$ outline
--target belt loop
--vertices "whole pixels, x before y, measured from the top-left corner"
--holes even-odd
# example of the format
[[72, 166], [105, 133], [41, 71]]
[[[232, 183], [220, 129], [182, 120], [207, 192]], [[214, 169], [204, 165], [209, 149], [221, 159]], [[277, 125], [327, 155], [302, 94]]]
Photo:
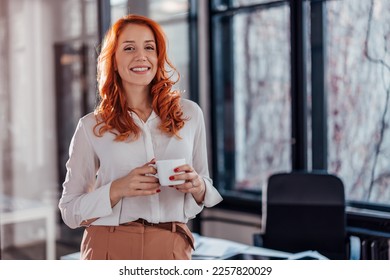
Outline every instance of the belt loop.
[[172, 230], [170, 231], [175, 232], [176, 232], [176, 223], [174, 222], [170, 223], [172, 224]]
[[109, 232], [111, 232], [111, 233], [115, 231], [115, 226], [110, 226], [109, 228]]

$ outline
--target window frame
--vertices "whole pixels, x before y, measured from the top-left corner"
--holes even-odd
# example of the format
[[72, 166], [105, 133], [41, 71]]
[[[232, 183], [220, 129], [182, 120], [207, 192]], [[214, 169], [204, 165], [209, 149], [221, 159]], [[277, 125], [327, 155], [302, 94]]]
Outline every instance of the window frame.
[[[231, 53], [220, 60], [214, 55], [218, 52], [218, 46], [222, 41], [220, 37], [221, 30], [214, 30], [214, 22], [217, 17], [222, 15], [232, 18], [237, 13], [249, 13], [259, 9], [266, 9], [280, 5], [290, 5], [291, 35], [291, 69], [292, 129], [291, 133], [292, 143], [292, 171], [308, 170], [311, 163], [311, 170], [327, 170], [327, 115], [325, 84], [325, 69], [326, 53], [325, 42], [326, 30], [325, 5], [328, 0], [306, 0], [298, 1], [286, 0], [256, 4], [239, 7], [232, 7], [232, 0], [211, 0], [209, 4], [209, 36], [210, 75], [210, 92], [211, 116], [212, 162], [213, 178], [216, 185], [224, 198], [223, 202], [214, 207], [217, 208], [261, 215], [261, 191], [249, 192], [235, 191], [229, 190], [220, 173], [227, 169], [225, 165], [224, 134], [221, 128], [224, 114], [224, 97], [220, 92], [224, 92], [222, 80], [232, 76], [222, 75], [222, 71], [230, 71], [229, 62], [232, 66], [232, 49], [225, 53]], [[368, 229], [372, 235], [388, 237], [390, 233], [390, 205], [384, 205], [373, 203], [365, 203], [358, 201], [347, 201], [347, 224], [351, 232], [364, 234]], [[307, 87], [306, 78], [311, 78], [312, 105], [311, 124], [311, 147], [308, 143]], [[307, 38], [304, 30], [305, 4], [310, 4], [311, 34], [317, 35]], [[306, 70], [307, 65], [305, 48], [307, 39], [310, 40], [311, 65], [316, 65], [316, 71], [311, 71], [311, 76], [307, 77]], [[310, 147], [311, 154], [307, 155]], [[230, 177], [234, 179], [234, 173]], [[226, 51], [226, 44], [223, 49]]]

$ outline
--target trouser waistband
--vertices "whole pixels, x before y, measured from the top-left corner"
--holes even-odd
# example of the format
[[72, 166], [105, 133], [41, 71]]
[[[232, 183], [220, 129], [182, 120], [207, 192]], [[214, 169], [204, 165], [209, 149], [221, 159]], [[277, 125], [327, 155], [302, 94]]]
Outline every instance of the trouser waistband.
[[187, 240], [191, 247], [195, 250], [193, 237], [189, 235], [189, 233], [182, 227], [183, 223], [175, 222], [155, 223], [151, 223], [147, 221], [144, 219], [140, 218], [140, 219], [130, 222], [122, 224], [120, 225], [125, 226], [129, 226], [133, 223], [136, 223], [144, 225], [146, 227], [154, 227], [166, 230], [173, 232], [177, 232], [183, 235]]

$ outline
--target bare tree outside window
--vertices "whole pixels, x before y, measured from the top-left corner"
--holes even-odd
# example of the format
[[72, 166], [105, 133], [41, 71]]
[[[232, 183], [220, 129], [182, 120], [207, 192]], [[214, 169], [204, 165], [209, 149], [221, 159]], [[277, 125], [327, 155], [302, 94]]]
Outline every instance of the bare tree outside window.
[[388, 203], [390, 199], [390, 116], [389, 108], [390, 78], [390, 1], [386, 0], [356, 1], [349, 0], [345, 1], [327, 1], [328, 34], [327, 45], [328, 60], [327, 65], [328, 105], [329, 170], [339, 175], [345, 182], [347, 199], [357, 201], [381, 203]]
[[278, 7], [278, 8], [263, 10], [249, 14], [239, 15], [234, 18], [234, 41], [235, 51], [234, 55], [235, 89], [234, 101], [236, 152], [236, 183], [238, 189], [257, 189], [265, 185], [270, 174], [280, 171], [286, 171], [291, 169], [291, 114], [290, 81], [290, 65], [289, 10], [288, 6]]

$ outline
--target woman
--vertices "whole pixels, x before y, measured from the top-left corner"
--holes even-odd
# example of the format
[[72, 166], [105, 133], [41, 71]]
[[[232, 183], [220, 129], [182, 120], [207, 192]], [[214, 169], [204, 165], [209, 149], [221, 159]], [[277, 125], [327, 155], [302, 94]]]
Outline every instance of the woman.
[[[194, 102], [181, 98], [179, 93], [172, 90], [173, 83], [169, 70], [176, 71], [168, 59], [164, 34], [157, 23], [145, 17], [137, 15], [129, 15], [116, 22], [106, 34], [98, 61], [98, 84], [101, 100], [95, 111], [80, 119], [70, 145], [66, 179], [63, 185], [63, 192], [59, 205], [63, 220], [71, 228], [86, 227], [81, 246], [81, 259], [190, 259], [193, 248], [193, 237], [186, 224], [191, 219], [201, 212], [204, 206], [211, 207], [220, 202], [222, 198], [212, 184], [208, 171], [205, 128], [202, 111]], [[156, 174], [155, 160], [175, 159], [184, 157], [186, 164], [176, 167], [175, 174], [170, 180], [185, 180], [185, 183], [171, 187], [161, 187], [157, 178], [149, 175]]]

